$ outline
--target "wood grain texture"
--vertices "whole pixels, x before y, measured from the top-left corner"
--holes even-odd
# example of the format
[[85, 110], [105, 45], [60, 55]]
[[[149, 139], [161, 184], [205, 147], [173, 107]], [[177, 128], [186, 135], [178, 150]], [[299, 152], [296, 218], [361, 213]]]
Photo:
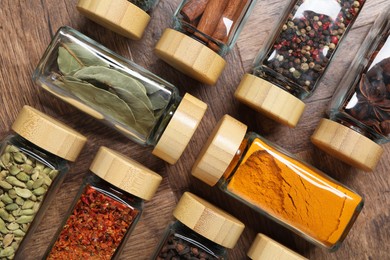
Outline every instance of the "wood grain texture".
[[[117, 150], [145, 165], [163, 176], [163, 181], [153, 199], [146, 203], [144, 214], [125, 247], [121, 259], [149, 259], [166, 226], [172, 219], [172, 211], [183, 192], [190, 191], [208, 200], [243, 221], [247, 226], [236, 247], [229, 252], [232, 259], [243, 260], [258, 231], [266, 235], [310, 259], [390, 259], [390, 144], [383, 145], [384, 153], [375, 171], [371, 174], [357, 170], [329, 156], [312, 145], [309, 139], [325, 110], [334, 91], [379, 12], [389, 5], [389, 0], [368, 0], [347, 38], [341, 45], [336, 57], [313, 96], [306, 100], [307, 106], [299, 124], [293, 129], [277, 124], [236, 101], [233, 96], [235, 89], [244, 73], [250, 71], [252, 62], [258, 51], [264, 44], [289, 0], [259, 0], [233, 51], [226, 56], [227, 65], [217, 85], [213, 87], [203, 85], [185, 76], [157, 58], [153, 53], [153, 48], [165, 28], [171, 25], [173, 13], [180, 0], [161, 0], [151, 15], [152, 19], [142, 40], [135, 42], [118, 35], [85, 18], [76, 11], [77, 0], [37, 0], [33, 1], [0, 0], [0, 140], [12, 133], [10, 127], [22, 105], [28, 104], [64, 122], [89, 138], [87, 145], [67, 176], [27, 249], [29, 254], [27, 259], [39, 259], [43, 254], [73, 198], [94, 156], [101, 145]], [[182, 94], [188, 92], [208, 103], [209, 107], [202, 122], [178, 163], [172, 166], [151, 155], [152, 147], [141, 147], [63, 102], [54, 98], [32, 82], [31, 77], [34, 69], [56, 30], [63, 25], [69, 25], [94, 39], [121, 55], [134, 61], [177, 86]], [[218, 120], [227, 113], [247, 124], [249, 129], [257, 132], [315, 166], [364, 196], [365, 204], [362, 212], [339, 250], [333, 253], [314, 246], [276, 223], [257, 213], [215, 188], [210, 187], [191, 176], [190, 170], [203, 144]]]

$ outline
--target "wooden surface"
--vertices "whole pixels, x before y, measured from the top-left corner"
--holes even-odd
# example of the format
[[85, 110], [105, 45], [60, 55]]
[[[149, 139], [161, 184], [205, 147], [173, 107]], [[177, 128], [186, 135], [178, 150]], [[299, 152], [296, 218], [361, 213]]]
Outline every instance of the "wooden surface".
[[[314, 147], [309, 140], [343, 74], [354, 56], [377, 14], [389, 4], [389, 0], [368, 0], [352, 30], [341, 46], [337, 55], [314, 95], [306, 101], [307, 106], [299, 125], [294, 130], [277, 124], [233, 100], [233, 93], [243, 74], [250, 70], [253, 59], [266, 40], [289, 0], [259, 0], [233, 51], [227, 55], [227, 66], [216, 87], [204, 86], [176, 71], [155, 57], [152, 51], [164, 28], [171, 25], [171, 17], [180, 0], [161, 0], [152, 14], [152, 20], [142, 40], [137, 42], [126, 39], [88, 20], [75, 10], [77, 0], [36, 0], [30, 1], [0, 0], [0, 139], [11, 134], [10, 127], [18, 112], [24, 104], [28, 104], [57, 118], [89, 137], [85, 148], [67, 176], [28, 248], [30, 259], [38, 259], [44, 252], [74, 196], [98, 148], [103, 145], [119, 151], [149, 167], [163, 176], [163, 181], [154, 198], [146, 204], [144, 215], [136, 227], [124, 250], [121, 259], [149, 259], [167, 224], [172, 218], [171, 212], [181, 194], [188, 190], [199, 195], [229, 212], [244, 222], [247, 226], [236, 247], [230, 251], [231, 259], [246, 259], [245, 254], [257, 232], [262, 232], [277, 241], [311, 259], [390, 259], [390, 144], [384, 145], [384, 154], [374, 173], [367, 173], [351, 168]], [[63, 25], [68, 25], [91, 37], [119, 54], [132, 60], [179, 87], [181, 94], [189, 92], [208, 103], [209, 107], [201, 124], [179, 162], [173, 167], [151, 155], [152, 147], [141, 147], [70, 106], [54, 98], [32, 82], [31, 77], [34, 69], [56, 30]], [[312, 245], [291, 232], [262, 216], [214, 188], [210, 188], [190, 175], [191, 166], [216, 122], [227, 112], [248, 125], [250, 130], [256, 131], [355, 190], [365, 198], [365, 207], [339, 250], [333, 254]]]

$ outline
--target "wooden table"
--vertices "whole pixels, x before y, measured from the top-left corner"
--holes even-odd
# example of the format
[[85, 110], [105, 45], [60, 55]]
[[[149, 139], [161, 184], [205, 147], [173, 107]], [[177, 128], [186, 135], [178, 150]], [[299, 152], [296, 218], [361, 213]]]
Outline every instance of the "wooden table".
[[[231, 259], [246, 259], [245, 255], [257, 232], [262, 232], [301, 254], [312, 259], [390, 259], [390, 145], [384, 145], [385, 152], [375, 171], [371, 173], [366, 173], [353, 168], [329, 156], [312, 145], [309, 139], [325, 110], [334, 91], [378, 13], [389, 4], [389, 0], [368, 0], [350, 33], [338, 50], [337, 55], [314, 95], [306, 101], [307, 106], [299, 125], [293, 129], [279, 125], [239, 103], [232, 96], [244, 72], [250, 71], [253, 59], [270, 34], [288, 0], [259, 0], [233, 51], [226, 56], [228, 64], [216, 87], [205, 86], [183, 75], [155, 57], [152, 51], [164, 28], [170, 26], [173, 13], [180, 0], [161, 0], [152, 14], [152, 20], [142, 40], [137, 42], [126, 39], [88, 20], [75, 10], [76, 0], [67, 1], [55, 0], [28, 1], [0, 0], [0, 139], [12, 133], [10, 127], [21, 107], [26, 104], [30, 105], [53, 116], [86, 135], [90, 139], [77, 162], [73, 164], [71, 169], [28, 247], [31, 259], [37, 259], [43, 254], [74, 196], [98, 148], [103, 145], [113, 148], [142, 163], [163, 176], [163, 181], [153, 200], [147, 202], [143, 217], [136, 227], [123, 252], [121, 259], [148, 259], [159, 240], [168, 222], [172, 219], [171, 212], [183, 192], [189, 190], [207, 199], [242, 220], [247, 227], [236, 247], [230, 251]], [[172, 83], [180, 89], [181, 94], [188, 92], [198, 97], [209, 104], [209, 108], [195, 135], [178, 163], [172, 167], [151, 154], [152, 147], [141, 147], [74, 108], [54, 98], [32, 82], [31, 77], [36, 65], [57, 29], [63, 25], [69, 25], [96, 40], [119, 54], [132, 60]], [[257, 132], [305, 160], [356, 191], [365, 197], [365, 207], [339, 250], [333, 254], [314, 246], [286, 229], [262, 216], [216, 189], [211, 188], [191, 176], [190, 170], [203, 144], [217, 121], [227, 112], [248, 125], [249, 129]]]

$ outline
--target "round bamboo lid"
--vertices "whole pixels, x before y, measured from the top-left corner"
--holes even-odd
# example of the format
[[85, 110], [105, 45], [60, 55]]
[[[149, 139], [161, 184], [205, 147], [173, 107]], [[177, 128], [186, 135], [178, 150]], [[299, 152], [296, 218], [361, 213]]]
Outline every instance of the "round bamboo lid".
[[234, 217], [201, 198], [189, 192], [185, 192], [182, 196], [173, 212], [174, 217], [182, 223], [197, 233], [210, 240], [226, 248], [233, 248], [239, 238], [245, 227], [243, 223]]
[[182, 154], [189, 142], [202, 119], [207, 108], [207, 104], [187, 93], [183, 98], [155, 147], [152, 153], [156, 156], [171, 164], [175, 164]]
[[302, 101], [286, 91], [267, 81], [250, 74], [245, 74], [238, 87], [234, 95], [239, 101], [247, 105], [258, 112], [262, 113], [276, 121], [291, 127], [295, 127], [299, 120], [303, 112], [305, 105]]
[[247, 256], [253, 260], [273, 259], [284, 260], [302, 260], [307, 259], [286, 247], [282, 245], [268, 237], [263, 234], [258, 233], [256, 237], [249, 250]]
[[141, 39], [145, 29], [149, 23], [150, 17], [147, 13], [127, 0], [79, 0], [77, 6], [77, 10], [85, 16], [95, 22], [119, 34], [132, 39], [137, 40]]
[[157, 56], [176, 69], [189, 76], [203, 83], [210, 85], [215, 85], [222, 72], [224, 69], [226, 63], [223, 58], [211, 49], [204, 45], [200, 42], [182, 33], [169, 28], [167, 28], [163, 34], [155, 47], [155, 52]]
[[106, 181], [125, 191], [142, 199], [149, 200], [153, 197], [158, 188], [158, 187], [162, 180], [162, 177], [156, 173], [137, 162], [121, 154], [106, 147], [100, 147], [100, 148], [93, 161], [89, 169], [95, 174]]
[[29, 106], [23, 106], [12, 126], [12, 128], [16, 133], [32, 143], [45, 150], [68, 161], [75, 161], [87, 141], [87, 138], [66, 125]]
[[192, 168], [192, 175], [198, 178], [211, 186], [216, 184], [224, 173], [231, 162], [246, 134], [247, 126], [232, 117], [228, 115], [224, 115], [220, 120], [214, 129], [200, 153]]
[[365, 171], [372, 171], [378, 162], [383, 152], [383, 148], [375, 142], [353, 130], [345, 126], [330, 120], [323, 118], [315, 131], [311, 137], [312, 143], [329, 154], [353, 166], [361, 169]]

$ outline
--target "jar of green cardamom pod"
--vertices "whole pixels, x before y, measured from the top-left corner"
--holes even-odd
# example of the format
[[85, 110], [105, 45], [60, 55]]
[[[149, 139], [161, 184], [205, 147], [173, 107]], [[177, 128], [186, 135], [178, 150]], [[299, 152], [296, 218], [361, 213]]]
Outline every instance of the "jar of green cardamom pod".
[[77, 132], [58, 121], [29, 106], [24, 106], [11, 127], [16, 134], [6, 137], [0, 144], [0, 259], [23, 259], [22, 255], [24, 246], [38, 225], [43, 216], [45, 210], [54, 196], [69, 168], [68, 161], [75, 161], [86, 142], [86, 137]]

